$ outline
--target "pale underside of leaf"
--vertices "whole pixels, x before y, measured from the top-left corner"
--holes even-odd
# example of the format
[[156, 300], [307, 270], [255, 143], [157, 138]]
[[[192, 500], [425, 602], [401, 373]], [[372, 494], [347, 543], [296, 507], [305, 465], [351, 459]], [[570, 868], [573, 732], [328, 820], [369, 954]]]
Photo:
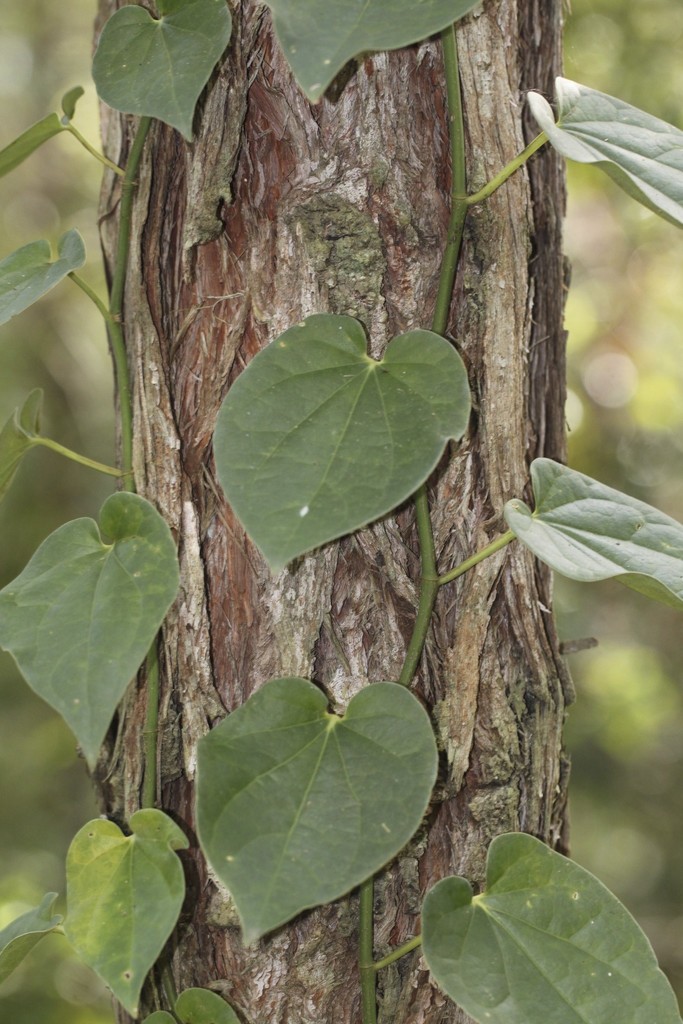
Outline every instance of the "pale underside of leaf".
[[550, 460], [540, 459], [532, 464], [531, 471], [536, 508], [533, 513], [519, 500], [510, 501], [505, 508], [506, 520], [521, 542], [555, 570], [573, 579], [589, 582], [613, 578], [646, 595], [678, 608], [683, 607], [683, 526], [657, 509]]
[[53, 914], [53, 907], [57, 897], [57, 893], [48, 893], [43, 898], [39, 906], [23, 914], [0, 931], [0, 984], [4, 981], [44, 936], [58, 927], [62, 920], [62, 916]]
[[618, 99], [560, 78], [556, 80], [558, 111], [557, 123], [548, 102], [538, 93], [529, 93], [529, 102], [533, 115], [555, 148], [566, 157], [584, 163], [596, 163], [621, 187], [639, 202], [678, 226], [683, 226], [683, 131]]

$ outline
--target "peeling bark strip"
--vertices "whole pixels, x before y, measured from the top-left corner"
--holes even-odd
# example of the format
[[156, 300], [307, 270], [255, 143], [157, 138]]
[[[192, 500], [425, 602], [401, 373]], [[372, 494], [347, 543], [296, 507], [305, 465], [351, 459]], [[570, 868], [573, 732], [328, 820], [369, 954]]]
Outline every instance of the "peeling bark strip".
[[[199, 106], [192, 146], [158, 123], [151, 133], [136, 199], [124, 324], [134, 386], [137, 488], [162, 511], [178, 539], [183, 579], [180, 595], [164, 631], [160, 768], [163, 806], [193, 835], [192, 783], [197, 739], [273, 675], [299, 675], [315, 679], [340, 709], [367, 680], [396, 679], [413, 622], [418, 565], [411, 509], [303, 559], [274, 580], [223, 500], [215, 481], [210, 441], [220, 401], [243, 366], [273, 337], [312, 311], [356, 314], [368, 327], [375, 355], [395, 333], [429, 325], [447, 222], [450, 173], [442, 59], [436, 42], [372, 56], [347, 69], [327, 100], [312, 108], [295, 87], [271, 34], [269, 15], [257, 2], [231, 3], [235, 20], [231, 47]], [[377, 886], [377, 956], [414, 935], [424, 889], [453, 870], [481, 881], [487, 844], [498, 832], [521, 829], [561, 844], [566, 776], [560, 745], [567, 679], [549, 614], [549, 580], [515, 544], [442, 591], [416, 690], [432, 711], [443, 755], [439, 787], [426, 825]], [[559, 243], [564, 191], [557, 159], [547, 152], [470, 215], [452, 310], [451, 332], [468, 366], [477, 409], [468, 436], [441, 468], [433, 488], [436, 540], [442, 572], [502, 531], [503, 501], [523, 493], [532, 457], [563, 457], [564, 340], [561, 328], [563, 269]], [[251, 949], [243, 949], [228, 895], [215, 888], [196, 849], [187, 862], [191, 890], [171, 954], [177, 986], [206, 985], [226, 995], [246, 1024], [359, 1024], [356, 896], [307, 914]], [[484, 0], [483, 8], [460, 23], [458, 34], [467, 124], [470, 186], [477, 189], [523, 147], [523, 95], [531, 86], [548, 92], [559, 67], [560, 0]], [[467, 1018], [432, 985], [418, 952], [380, 973], [381, 1024], [465, 1024]], [[107, 810], [128, 817], [138, 806], [143, 697], [140, 687], [127, 701], [102, 796]], [[103, 245], [112, 260], [118, 184], [107, 179], [101, 202]], [[104, 131], [108, 156], [120, 162], [129, 147], [129, 127], [105, 110]], [[100, 0], [100, 25], [120, 3]]]

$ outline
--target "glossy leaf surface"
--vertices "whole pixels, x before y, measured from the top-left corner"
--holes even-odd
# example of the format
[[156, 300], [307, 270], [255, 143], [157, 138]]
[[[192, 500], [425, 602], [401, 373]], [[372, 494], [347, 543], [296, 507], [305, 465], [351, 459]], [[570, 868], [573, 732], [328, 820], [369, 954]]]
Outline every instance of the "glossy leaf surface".
[[57, 893], [48, 893], [44, 897], [39, 906], [21, 915], [0, 931], [0, 984], [4, 981], [45, 935], [56, 928], [62, 921], [62, 916], [53, 914], [52, 909], [57, 897]]
[[40, 389], [35, 389], [27, 397], [21, 409], [16, 409], [0, 431], [0, 501], [5, 496], [10, 487], [23, 456], [32, 446], [32, 438], [38, 434], [43, 394]]
[[145, 809], [135, 813], [129, 822], [133, 835], [125, 836], [113, 821], [98, 819], [89, 822], [75, 836], [67, 855], [67, 913], [64, 928], [67, 937], [80, 957], [100, 976], [132, 1016], [136, 1014], [139, 994], [147, 973], [157, 958], [176, 923], [185, 893], [184, 872], [175, 851], [189, 847], [187, 839], [175, 823], [159, 810]]
[[548, 459], [537, 459], [530, 468], [536, 507], [533, 514], [523, 501], [514, 499], [505, 506], [505, 519], [520, 541], [532, 550], [537, 557], [565, 576], [581, 581], [595, 581], [612, 578], [650, 597], [677, 608], [683, 607], [683, 526], [657, 509]]
[[428, 715], [408, 690], [391, 682], [368, 685], [353, 698], [343, 719], [328, 713], [326, 696], [304, 679], [289, 678], [270, 681], [198, 744], [198, 831], [202, 847], [217, 874], [231, 892], [241, 918], [246, 942], [251, 942], [307, 908], [336, 899], [360, 883], [396, 855], [415, 832], [425, 812], [436, 776], [437, 752]]
[[99, 96], [112, 107], [123, 112], [154, 117], [177, 128], [189, 141], [192, 137], [192, 122], [196, 103], [213, 69], [229, 42], [231, 31], [231, 16], [225, 0], [158, 0], [157, 7], [160, 18], [155, 20], [142, 5], [126, 5], [114, 13], [103, 29], [93, 63], [93, 75]]
[[555, 148], [564, 156], [582, 163], [596, 163], [623, 189], [642, 204], [678, 226], [683, 226], [683, 131], [618, 99], [559, 77], [556, 81], [557, 123], [548, 102], [539, 93], [530, 93], [528, 99], [534, 117]]
[[176, 1014], [184, 1024], [241, 1024], [230, 1006], [217, 994], [207, 989], [199, 988], [191, 988], [182, 992], [177, 999], [175, 1009]]
[[423, 907], [422, 951], [437, 984], [480, 1024], [654, 1024], [681, 1024], [673, 991], [658, 966], [648, 940], [625, 908], [595, 877], [529, 835], [511, 834], [496, 837], [489, 848], [486, 891], [475, 898], [466, 879], [452, 876], [440, 882], [427, 894]]
[[18, 166], [49, 139], [66, 130], [57, 113], [51, 113], [33, 125], [0, 151], [0, 177], [4, 176]]
[[255, 357], [233, 385], [220, 410], [213, 444], [220, 484], [238, 517], [275, 572], [300, 554], [361, 527], [394, 509], [420, 486], [434, 469], [449, 439], [462, 437], [469, 419], [470, 401], [466, 369], [451, 343], [429, 331], [413, 331], [391, 341], [381, 362], [367, 356], [364, 330], [358, 321], [347, 316], [315, 315], [281, 335]]
[[12, 654], [25, 678], [34, 691], [59, 712], [74, 731], [89, 764], [93, 766], [113, 713], [144, 657], [177, 591], [179, 578], [175, 545], [165, 522], [152, 505], [137, 495], [117, 492], [104, 503], [100, 516], [102, 535], [93, 519], [78, 519], [64, 525], [45, 540], [22, 573], [0, 592], [0, 645]]
[[266, 0], [273, 13], [275, 29], [284, 53], [300, 86], [312, 101], [318, 100], [343, 66], [353, 57], [365, 51], [396, 49], [427, 38], [461, 18], [477, 6], [480, 0], [413, 0], [412, 4], [401, 0], [366, 0], [359, 4], [357, 0]]
[[59, 241], [57, 259], [53, 260], [49, 243], [41, 239], [20, 248], [0, 262], [0, 325], [29, 307], [70, 273], [81, 267], [85, 261], [85, 247], [80, 234], [75, 230], [69, 230]]

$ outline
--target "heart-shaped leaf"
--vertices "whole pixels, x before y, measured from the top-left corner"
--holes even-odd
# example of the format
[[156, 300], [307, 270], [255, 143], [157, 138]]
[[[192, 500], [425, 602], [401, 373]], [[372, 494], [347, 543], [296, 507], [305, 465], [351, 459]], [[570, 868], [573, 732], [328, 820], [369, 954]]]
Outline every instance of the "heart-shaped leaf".
[[355, 0], [265, 0], [273, 13], [275, 30], [284, 53], [300, 86], [312, 101], [317, 101], [346, 62], [364, 51], [397, 49], [426, 38], [463, 17], [477, 6], [480, 0], [418, 0], [409, 4], [402, 0], [365, 0], [360, 4]]
[[309, 907], [334, 900], [363, 881], [396, 855], [417, 829], [424, 814], [436, 776], [437, 752], [428, 716], [414, 696], [396, 683], [378, 683], [366, 687], [353, 698], [343, 718], [327, 713], [327, 699], [318, 688], [301, 678], [271, 680], [200, 742], [198, 754], [197, 826], [202, 846], [215, 871], [233, 895], [248, 943]]
[[539, 459], [532, 462], [531, 473], [536, 508], [533, 514], [524, 502], [516, 499], [506, 503], [505, 512], [507, 523], [519, 539], [540, 559], [562, 574], [572, 579], [589, 582], [612, 578], [650, 597], [677, 608], [683, 607], [683, 526], [656, 509], [549, 459]]
[[539, 93], [530, 93], [528, 99], [534, 117], [553, 145], [563, 156], [582, 163], [596, 163], [623, 189], [642, 204], [678, 226], [683, 226], [683, 132], [667, 123], [615, 98], [559, 77], [556, 81], [557, 124], [547, 101]]
[[29, 307], [70, 273], [83, 265], [86, 257], [83, 240], [77, 230], [71, 230], [62, 236], [58, 244], [58, 258], [53, 261], [49, 242], [42, 240], [33, 242], [17, 250], [0, 262], [0, 324], [4, 323]]
[[178, 998], [174, 1009], [176, 1014], [184, 1024], [241, 1024], [230, 1006], [217, 994], [209, 990], [200, 988], [191, 988], [182, 992]]
[[221, 409], [213, 442], [219, 481], [238, 518], [276, 572], [292, 558], [367, 524], [397, 507], [425, 481], [438, 462], [449, 439], [462, 437], [469, 419], [470, 401], [466, 369], [450, 342], [428, 331], [412, 331], [391, 341], [380, 363], [367, 356], [364, 329], [355, 318], [317, 314], [282, 334], [254, 358], [229, 391]]
[[65, 718], [77, 737], [92, 768], [116, 707], [144, 657], [178, 589], [179, 575], [175, 545], [166, 523], [150, 503], [135, 494], [116, 493], [103, 504], [100, 515], [103, 539], [94, 520], [83, 518], [65, 524], [46, 539], [21, 574], [0, 592], [0, 645], [12, 654], [29, 685]]
[[67, 855], [67, 913], [64, 928], [66, 936], [80, 957], [100, 976], [131, 1015], [136, 1016], [138, 998], [146, 975], [156, 960], [175, 925], [183, 902], [185, 887], [182, 865], [174, 851], [188, 848], [187, 839], [175, 823], [159, 810], [145, 809], [135, 813], [129, 822], [133, 835], [125, 836], [114, 822], [100, 819], [89, 822], [75, 836]]
[[43, 898], [39, 906], [21, 915], [0, 931], [0, 983], [2, 983], [31, 951], [38, 942], [48, 933], [55, 930], [62, 920], [61, 915], [53, 915], [52, 910], [57, 897], [57, 893], [48, 893]]
[[51, 113], [33, 125], [0, 151], [0, 177], [4, 176], [18, 166], [45, 142], [67, 129], [62, 123], [57, 113]]
[[93, 76], [99, 96], [112, 107], [122, 112], [154, 117], [177, 128], [189, 141], [192, 137], [192, 121], [196, 103], [213, 69], [229, 42], [231, 31], [231, 16], [225, 0], [156, 0], [160, 17], [157, 21], [140, 5], [127, 5], [115, 12], [104, 27], [93, 62]]
[[681, 1024], [672, 989], [657, 964], [648, 940], [622, 904], [594, 876], [530, 836], [510, 833], [494, 839], [488, 853], [486, 892], [475, 897], [467, 880], [455, 876], [439, 882], [425, 897], [422, 918], [422, 949], [426, 961], [438, 985], [479, 1024], [655, 1024]]
[[0, 432], [0, 501], [9, 489], [19, 465], [24, 455], [33, 445], [33, 439], [38, 434], [43, 395], [41, 389], [35, 389], [29, 394], [21, 408], [15, 410]]

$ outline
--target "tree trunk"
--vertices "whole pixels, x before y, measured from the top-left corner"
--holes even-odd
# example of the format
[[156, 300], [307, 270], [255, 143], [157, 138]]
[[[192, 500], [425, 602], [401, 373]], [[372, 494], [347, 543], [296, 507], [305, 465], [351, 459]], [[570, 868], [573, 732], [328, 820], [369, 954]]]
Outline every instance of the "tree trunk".
[[[250, 0], [232, 6], [234, 38], [199, 107], [191, 146], [165, 125], [155, 124], [147, 145], [136, 196], [124, 319], [134, 396], [137, 489], [161, 510], [178, 540], [182, 577], [180, 596], [162, 632], [159, 803], [194, 837], [193, 779], [198, 738], [270, 678], [301, 675], [321, 685], [339, 710], [368, 681], [397, 679], [413, 624], [419, 571], [412, 507], [298, 561], [274, 579], [236, 521], [216, 481], [210, 441], [220, 401], [245, 364], [275, 336], [313, 311], [355, 315], [366, 324], [375, 356], [395, 333], [430, 325], [448, 216], [450, 168], [444, 73], [438, 40], [349, 64], [321, 104], [313, 108], [296, 88], [273, 37], [268, 9]], [[562, 848], [566, 776], [560, 736], [570, 681], [557, 653], [548, 576], [519, 545], [512, 545], [441, 591], [415, 691], [432, 711], [442, 756], [438, 787], [425, 826], [376, 886], [376, 952], [379, 957], [417, 933], [421, 898], [432, 883], [453, 872], [482, 883], [487, 845], [497, 833], [524, 829]], [[560, 240], [564, 185], [556, 157], [545, 152], [469, 216], [451, 313], [451, 334], [468, 367], [475, 406], [469, 433], [442, 463], [430, 490], [440, 572], [445, 572], [503, 531], [503, 502], [525, 492], [532, 457], [563, 457], [564, 342], [561, 321], [564, 287]], [[169, 953], [177, 987], [208, 986], [225, 995], [245, 1024], [360, 1024], [356, 894], [302, 916], [251, 948], [243, 948], [229, 895], [215, 885], [195, 845], [185, 858], [190, 892]], [[550, 94], [559, 63], [561, 0], [488, 0], [457, 27], [472, 192], [523, 148], [523, 97], [530, 87]], [[469, 1019], [433, 985], [418, 951], [379, 973], [381, 1024], [461, 1024]], [[139, 804], [145, 688], [142, 676], [125, 703], [100, 785], [107, 812], [126, 820]], [[130, 145], [131, 121], [104, 111], [107, 155], [122, 162]], [[119, 185], [108, 176], [101, 209], [105, 257], [112, 264]], [[100, 24], [119, 5], [118, 0], [100, 0]], [[148, 1008], [167, 1005], [147, 987]]]

